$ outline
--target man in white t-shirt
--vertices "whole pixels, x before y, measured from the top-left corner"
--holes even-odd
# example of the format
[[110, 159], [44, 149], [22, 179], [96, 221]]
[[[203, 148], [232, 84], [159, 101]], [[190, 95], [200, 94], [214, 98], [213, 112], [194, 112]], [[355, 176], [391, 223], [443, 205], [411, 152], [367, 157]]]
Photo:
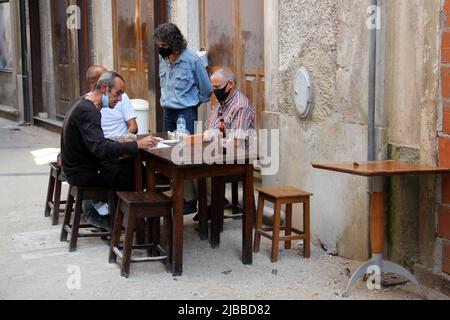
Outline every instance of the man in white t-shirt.
[[[106, 138], [112, 138], [122, 136], [124, 136], [129, 133], [136, 134], [138, 133], [137, 115], [127, 94], [125, 92], [122, 96], [122, 100], [118, 103], [114, 109], [108, 108], [104, 108], [101, 110], [102, 116], [102, 128]], [[108, 71], [104, 66], [94, 65], [89, 68], [87, 72], [87, 82], [88, 80], [92, 92], [96, 85], [99, 78], [104, 72]]]

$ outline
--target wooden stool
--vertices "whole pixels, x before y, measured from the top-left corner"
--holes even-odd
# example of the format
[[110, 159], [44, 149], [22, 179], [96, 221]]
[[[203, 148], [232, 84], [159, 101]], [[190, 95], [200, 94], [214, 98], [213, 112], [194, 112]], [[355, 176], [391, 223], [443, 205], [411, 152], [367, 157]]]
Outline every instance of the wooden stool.
[[52, 225], [58, 225], [59, 219], [59, 215], [65, 211], [64, 208], [61, 208], [61, 204], [66, 204], [66, 200], [61, 200], [61, 188], [62, 184], [65, 180], [62, 175], [62, 168], [57, 162], [53, 162], [48, 165], [50, 165], [50, 173], [46, 200], [45, 207], [45, 217], [49, 217], [52, 213]]
[[[110, 236], [111, 232], [97, 232], [79, 233], [79, 229], [95, 228], [91, 225], [86, 224], [80, 225], [80, 223], [82, 212], [82, 204], [84, 200], [88, 200], [107, 201], [109, 208], [110, 220], [114, 216], [115, 208], [115, 194], [113, 190], [105, 188], [95, 187], [85, 187], [69, 186], [69, 193], [64, 218], [60, 240], [62, 242], [67, 241], [68, 235], [70, 234], [69, 252], [73, 252], [76, 251], [77, 242], [78, 238], [100, 237], [104, 238]], [[72, 225], [71, 222], [72, 212], [74, 203], [75, 203], [75, 210]]]
[[[259, 193], [259, 200], [258, 205], [256, 229], [254, 245], [254, 252], [257, 253], [260, 249], [261, 235], [272, 240], [272, 249], [271, 260], [273, 264], [278, 261], [279, 242], [284, 240], [286, 249], [291, 249], [291, 241], [296, 240], [304, 240], [304, 258], [310, 258], [310, 197], [313, 195], [293, 187], [268, 187], [266, 188], [256, 189]], [[297, 203], [303, 203], [303, 214], [304, 230], [303, 232], [296, 229], [292, 228], [292, 206]], [[263, 213], [265, 200], [274, 203], [274, 216], [273, 227], [263, 227]], [[285, 226], [281, 226], [281, 205], [286, 204], [286, 218]], [[281, 238], [280, 233], [281, 229], [285, 231], [285, 236]], [[272, 234], [267, 233], [272, 231]]]
[[[129, 276], [131, 262], [162, 261], [168, 262], [171, 260], [172, 244], [172, 203], [171, 199], [160, 193], [152, 192], [117, 192], [118, 200], [109, 257], [109, 263], [116, 263], [117, 257], [122, 260], [121, 269], [121, 276], [128, 278]], [[136, 220], [148, 219], [148, 225], [150, 226], [147, 235], [147, 244], [133, 246], [133, 242]], [[166, 255], [141, 258], [132, 258], [132, 249], [141, 249], [150, 247]], [[164, 217], [165, 234], [167, 241], [167, 249], [163, 250], [159, 245], [159, 226], [161, 217]], [[122, 224], [125, 217], [127, 222], [125, 234], [124, 247], [122, 252], [118, 247], [122, 229]]]

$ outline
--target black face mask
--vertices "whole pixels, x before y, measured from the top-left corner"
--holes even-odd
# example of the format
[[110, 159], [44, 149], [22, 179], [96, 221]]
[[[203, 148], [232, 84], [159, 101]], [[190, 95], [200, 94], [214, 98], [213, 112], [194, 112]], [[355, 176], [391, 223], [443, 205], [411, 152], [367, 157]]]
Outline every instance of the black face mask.
[[173, 54], [173, 50], [170, 48], [164, 48], [160, 47], [159, 49], [159, 53], [164, 59], [169, 57], [169, 56]]
[[223, 88], [214, 90], [214, 93], [217, 98], [220, 102], [224, 102], [229, 97], [230, 91], [226, 92], [226, 89], [229, 83], [228, 81], [227, 83]]

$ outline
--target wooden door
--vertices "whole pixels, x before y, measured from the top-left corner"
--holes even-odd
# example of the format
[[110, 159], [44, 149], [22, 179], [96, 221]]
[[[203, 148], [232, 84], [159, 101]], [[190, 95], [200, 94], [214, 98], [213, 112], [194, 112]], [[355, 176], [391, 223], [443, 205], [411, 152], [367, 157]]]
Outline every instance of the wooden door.
[[53, 19], [53, 24], [55, 39], [55, 63], [57, 71], [56, 74], [57, 79], [56, 86], [56, 93], [57, 97], [56, 108], [56, 118], [63, 118], [69, 109], [72, 102], [80, 96], [80, 86], [78, 33], [78, 29], [67, 29], [67, 18], [68, 20], [67, 8], [72, 5], [77, 5], [77, 0], [52, 0]]
[[125, 78], [127, 85], [127, 93], [132, 100], [137, 98], [148, 100], [148, 32], [147, 15], [148, 9], [147, 0], [113, 0], [113, 7], [114, 27], [115, 69]]
[[256, 110], [256, 128], [260, 128], [260, 121], [264, 107], [265, 84], [264, 83], [264, 1], [258, 0], [240, 0], [239, 7], [240, 12], [239, 16], [240, 22], [239, 35], [240, 61], [240, 75], [241, 87], [249, 99]]
[[228, 67], [236, 73], [239, 89], [246, 94], [256, 111], [257, 115], [256, 128], [260, 126], [261, 115], [264, 109], [264, 1], [258, 0], [201, 0], [201, 22], [202, 46], [208, 50], [211, 73], [221, 67]]

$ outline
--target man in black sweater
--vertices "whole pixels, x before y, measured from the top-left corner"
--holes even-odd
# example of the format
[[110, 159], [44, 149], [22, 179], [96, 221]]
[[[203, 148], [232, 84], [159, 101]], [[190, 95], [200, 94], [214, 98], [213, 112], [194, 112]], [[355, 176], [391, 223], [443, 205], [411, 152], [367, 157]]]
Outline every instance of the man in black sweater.
[[101, 125], [101, 108], [113, 108], [120, 101], [125, 89], [125, 82], [122, 76], [114, 72], [105, 72], [99, 79], [95, 90], [87, 96], [82, 97], [75, 101], [65, 119], [62, 131], [61, 142], [61, 156], [64, 174], [71, 185], [89, 187], [107, 187], [117, 191], [129, 191], [134, 189], [134, 161], [118, 160], [127, 155], [137, 155], [140, 149], [148, 149], [157, 145], [157, 141], [152, 137], [148, 137], [141, 140], [125, 143], [114, 142], [105, 138]]

